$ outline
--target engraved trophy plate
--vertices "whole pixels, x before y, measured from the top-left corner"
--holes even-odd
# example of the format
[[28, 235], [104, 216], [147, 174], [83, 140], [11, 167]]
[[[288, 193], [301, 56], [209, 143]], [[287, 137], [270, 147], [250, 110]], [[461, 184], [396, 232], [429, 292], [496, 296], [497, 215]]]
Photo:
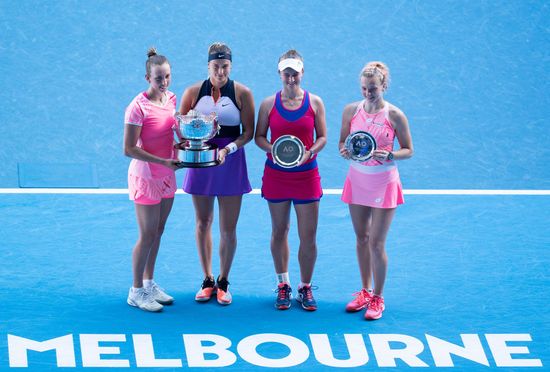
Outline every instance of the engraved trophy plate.
[[280, 166], [284, 168], [291, 168], [296, 166], [301, 161], [303, 157], [305, 152], [305, 148], [303, 144], [300, 139], [294, 136], [290, 135], [285, 135], [280, 137], [273, 143], [272, 150], [272, 155], [275, 163]]
[[362, 162], [369, 160], [373, 155], [373, 153], [377, 146], [376, 141], [373, 136], [369, 133], [365, 131], [357, 131], [352, 133], [346, 138], [345, 143], [345, 147], [350, 155], [350, 158], [355, 161]]
[[174, 128], [176, 142], [177, 142], [179, 165], [181, 167], [198, 168], [218, 165], [217, 155], [218, 151], [218, 147], [214, 144], [207, 143], [207, 141], [215, 136], [219, 130], [219, 126], [217, 123], [217, 115], [213, 113], [209, 115], [203, 115], [195, 111], [191, 110], [187, 115], [175, 114], [176, 124]]

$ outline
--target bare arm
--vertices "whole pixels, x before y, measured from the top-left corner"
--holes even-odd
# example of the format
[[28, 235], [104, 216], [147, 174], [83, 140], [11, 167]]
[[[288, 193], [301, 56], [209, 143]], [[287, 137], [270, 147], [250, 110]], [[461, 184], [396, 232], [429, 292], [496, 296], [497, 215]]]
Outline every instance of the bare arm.
[[165, 159], [154, 155], [137, 146], [137, 143], [141, 133], [141, 126], [129, 124], [125, 124], [124, 131], [123, 149], [126, 156], [140, 160], [153, 163], [161, 164], [169, 168], [174, 169], [179, 169], [178, 165], [178, 160], [174, 159]]
[[340, 154], [343, 158], [349, 159], [350, 155], [348, 151], [346, 150], [345, 145], [345, 141], [347, 137], [350, 133], [351, 124], [351, 120], [359, 102], [355, 102], [347, 105], [344, 109], [342, 116], [342, 121], [341, 125], [340, 136], [338, 146]]
[[320, 152], [326, 144], [327, 140], [326, 134], [327, 134], [325, 111], [324, 103], [321, 98], [315, 95], [311, 95], [312, 99], [313, 107], [316, 113], [315, 120], [315, 133], [316, 135], [314, 144], [311, 146], [310, 150], [316, 153]]
[[268, 141], [267, 136], [269, 125], [268, 119], [269, 113], [273, 106], [275, 98], [275, 96], [270, 96], [263, 101], [260, 107], [256, 126], [255, 137], [254, 136], [256, 145], [266, 152], [271, 152], [272, 144]]
[[251, 141], [254, 136], [254, 130], [255, 110], [254, 101], [252, 93], [249, 88], [241, 84], [236, 83], [236, 89], [240, 99], [241, 109], [240, 117], [241, 115], [241, 121], [243, 125], [243, 132], [234, 142], [239, 148]]
[[184, 92], [181, 101], [179, 111], [180, 114], [184, 115], [188, 113], [196, 103], [195, 100], [198, 95], [198, 91], [200, 88], [201, 81], [187, 88]]
[[390, 120], [395, 130], [398, 141], [400, 145], [400, 149], [393, 152], [394, 160], [402, 160], [410, 158], [413, 156], [414, 151], [412, 139], [407, 118], [403, 112], [395, 106], [391, 106], [390, 110], [389, 115]]
[[[242, 147], [252, 139], [254, 135], [254, 118], [255, 112], [253, 96], [250, 90], [245, 86], [239, 83], [235, 83], [235, 89], [237, 101], [240, 105], [240, 118], [243, 125], [243, 133], [233, 141], [233, 144], [237, 146], [237, 149]], [[218, 151], [218, 161], [223, 164], [226, 156], [230, 154], [230, 149], [229, 145]]]

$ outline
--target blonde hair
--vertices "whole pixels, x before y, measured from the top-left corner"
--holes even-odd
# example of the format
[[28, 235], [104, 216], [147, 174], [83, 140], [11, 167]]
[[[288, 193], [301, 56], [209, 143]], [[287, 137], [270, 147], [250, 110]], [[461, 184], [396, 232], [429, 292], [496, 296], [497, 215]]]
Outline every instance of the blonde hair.
[[231, 50], [225, 43], [221, 42], [213, 42], [215, 43], [211, 44], [208, 50], [208, 54], [215, 53], [220, 53], [222, 52], [230, 55], [232, 54]]
[[371, 61], [366, 64], [361, 71], [360, 78], [365, 77], [369, 78], [370, 77], [379, 77], [384, 88], [387, 89], [389, 85], [390, 79], [390, 73], [389, 69], [385, 63], [378, 61]]
[[279, 59], [279, 62], [285, 59], [290, 58], [294, 59], [298, 59], [303, 62], [303, 58], [300, 53], [296, 50], [295, 49], [291, 49], [281, 55]]

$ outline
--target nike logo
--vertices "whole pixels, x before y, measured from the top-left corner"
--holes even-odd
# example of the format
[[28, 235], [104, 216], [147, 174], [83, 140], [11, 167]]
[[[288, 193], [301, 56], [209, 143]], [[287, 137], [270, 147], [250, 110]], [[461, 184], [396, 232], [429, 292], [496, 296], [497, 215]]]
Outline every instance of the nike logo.
[[230, 104], [228, 103], [220, 105], [223, 107], [224, 107]]

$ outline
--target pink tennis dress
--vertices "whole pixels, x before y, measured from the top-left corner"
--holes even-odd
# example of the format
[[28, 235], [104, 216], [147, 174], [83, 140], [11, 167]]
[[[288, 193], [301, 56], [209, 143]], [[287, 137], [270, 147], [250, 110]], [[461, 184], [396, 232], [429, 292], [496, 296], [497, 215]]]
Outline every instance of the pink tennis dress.
[[[136, 96], [125, 111], [125, 123], [142, 127], [140, 136], [137, 145], [151, 154], [164, 158], [175, 158], [175, 152], [173, 146], [173, 127], [175, 123], [174, 117], [176, 104], [176, 97], [174, 93], [167, 91], [168, 99], [164, 107], [150, 102], [145, 92]], [[158, 204], [162, 198], [168, 198], [173, 197], [177, 188], [174, 170], [160, 164], [152, 163], [133, 158], [129, 165], [128, 174], [129, 199], [141, 204]]]
[[[393, 208], [404, 203], [402, 187], [397, 166], [394, 161], [381, 161], [370, 159], [363, 163], [352, 161], [346, 178], [341, 199], [346, 203], [379, 208]], [[350, 134], [360, 130], [369, 132], [376, 139], [377, 149], [392, 151], [395, 137], [395, 131], [389, 119], [389, 104], [385, 103], [384, 107], [378, 112], [369, 115], [363, 108], [363, 100], [359, 105], [351, 121]]]

